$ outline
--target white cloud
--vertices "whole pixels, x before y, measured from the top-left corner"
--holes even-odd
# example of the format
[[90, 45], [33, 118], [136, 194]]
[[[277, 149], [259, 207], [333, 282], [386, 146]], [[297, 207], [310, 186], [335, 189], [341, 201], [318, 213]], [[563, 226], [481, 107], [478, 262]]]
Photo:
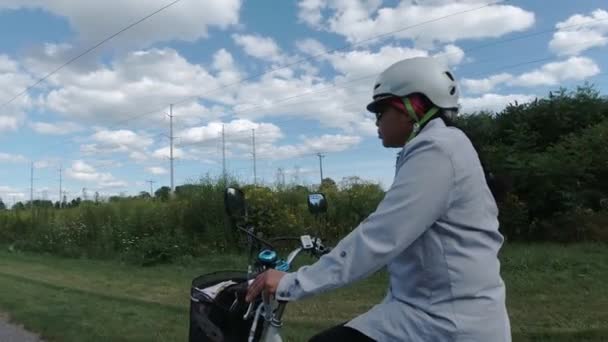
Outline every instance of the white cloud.
[[308, 55], [312, 56], [316, 56], [324, 53], [328, 50], [322, 43], [317, 40], [311, 38], [307, 38], [296, 42], [296, 46], [298, 50]]
[[[189, 62], [175, 50], [166, 48], [134, 51], [108, 65], [95, 65], [85, 68], [65, 68], [48, 80], [48, 91], [40, 97], [45, 110], [57, 113], [67, 121], [86, 126], [96, 125], [104, 127], [113, 126], [118, 122], [125, 126], [138, 127], [142, 129], [168, 129], [168, 104], [177, 101], [184, 101], [174, 108], [174, 123], [176, 127], [200, 126], [202, 122], [214, 121], [235, 113], [242, 118], [251, 120], [266, 116], [295, 117], [306, 120], [318, 120], [323, 126], [343, 129], [348, 133], [372, 130], [360, 125], [365, 118], [365, 98], [353, 95], [369, 90], [369, 83], [354, 84], [354, 88], [334, 88], [330, 80], [320, 77], [315, 68], [305, 64], [286, 68], [263, 76], [258, 80], [233, 84], [246, 75], [238, 68], [232, 55], [224, 49], [215, 52], [210, 66], [205, 66]], [[408, 56], [427, 55], [426, 51], [412, 48], [389, 46], [373, 52], [363, 50], [332, 54], [325, 59], [342, 75], [334, 80], [339, 83], [350, 77], [360, 77], [362, 73], [369, 73], [370, 79], [388, 64]], [[304, 104], [283, 99], [292, 96], [300, 97], [304, 93], [315, 93], [305, 96]], [[99, 146], [84, 146], [90, 152], [97, 151]], [[143, 155], [133, 155], [134, 159], [143, 160]]]
[[322, 19], [321, 10], [327, 5], [325, 0], [300, 0], [298, 4], [299, 10], [298, 14], [299, 20], [304, 22], [310, 25], [310, 26], [319, 28], [321, 24]]
[[234, 34], [232, 37], [236, 44], [242, 47], [247, 54], [260, 59], [270, 61], [279, 62], [285, 59], [281, 54], [281, 50], [277, 44], [272, 38], [255, 35], [250, 35]]
[[[333, 80], [339, 83], [366, 73], [370, 78], [363, 83], [351, 84], [347, 87], [333, 87], [332, 80], [319, 77], [313, 68], [303, 66], [283, 68], [280, 72], [269, 73], [254, 81], [246, 81], [233, 86], [225, 86], [236, 82], [245, 75], [237, 67], [232, 55], [223, 49], [216, 52], [209, 68], [188, 61], [173, 49], [155, 49], [133, 52], [107, 66], [81, 69], [66, 68], [49, 79], [50, 90], [42, 98], [42, 103], [47, 110], [57, 113], [69, 121], [86, 126], [96, 125], [103, 126], [114, 125], [118, 122], [143, 129], [156, 128], [167, 129], [169, 124], [166, 115], [168, 104], [180, 100], [191, 98], [174, 108], [174, 123], [178, 126], [198, 126], [203, 122], [209, 122], [233, 114], [241, 118], [252, 120], [267, 116], [293, 117], [305, 120], [318, 120], [323, 126], [342, 129], [349, 134], [373, 131], [373, 126], [367, 125], [365, 107], [368, 98], [359, 95], [364, 91], [369, 94], [370, 85], [377, 73], [389, 64], [406, 57], [428, 55], [427, 51], [406, 47], [386, 46], [375, 52], [364, 50], [336, 53], [326, 56], [326, 60], [341, 74]], [[85, 146], [85, 150], [92, 152], [99, 150], [98, 144], [94, 146]], [[304, 97], [300, 102], [284, 99], [294, 97]], [[459, 52], [457, 48], [445, 47], [447, 51]], [[133, 155], [133, 159], [143, 159], [143, 155]], [[200, 101], [193, 100], [198, 96], [202, 97]]]
[[[301, 20], [316, 28], [322, 28], [342, 35], [350, 42], [357, 42], [390, 32], [398, 31], [392, 36], [403, 39], [413, 39], [423, 44], [435, 42], [454, 42], [461, 39], [495, 38], [511, 32], [524, 30], [532, 26], [535, 20], [534, 13], [515, 6], [498, 4], [482, 7], [488, 3], [482, 0], [446, 1], [426, 1], [402, 0], [396, 7], [380, 7], [381, 1], [343, 0], [304, 0], [299, 3], [300, 10], [299, 15]], [[402, 28], [431, 20], [443, 17], [443, 19], [408, 29]], [[332, 14], [324, 19], [324, 11]]]
[[91, 162], [94, 166], [94, 167], [109, 168], [113, 168], [122, 167], [123, 163], [120, 162], [115, 160], [109, 159], [95, 159], [95, 160]]
[[72, 166], [69, 170], [74, 171], [72, 172], [78, 173], [91, 174], [96, 172], [94, 167], [81, 160], [78, 160], [73, 162]]
[[346, 150], [356, 145], [361, 141], [361, 137], [357, 136], [337, 135], [324, 135], [316, 137], [301, 137], [301, 142], [295, 145], [282, 145], [276, 146], [269, 144], [261, 144], [257, 150], [260, 158], [269, 159], [287, 159], [320, 152], [338, 152]]
[[93, 166], [82, 160], [77, 160], [73, 162], [71, 167], [66, 170], [66, 175], [73, 180], [96, 184], [100, 188], [114, 188], [125, 187], [128, 185], [125, 181], [118, 180], [110, 173], [98, 172]]
[[550, 49], [558, 55], [576, 55], [588, 49], [599, 46], [605, 46], [608, 42], [608, 10], [597, 9], [588, 16], [581, 14], [576, 14], [570, 17], [565, 21], [555, 24], [558, 31], [554, 33], [553, 37], [549, 44]]
[[83, 128], [82, 126], [72, 122], [58, 122], [54, 123], [42, 122], [31, 122], [30, 125], [31, 128], [38, 133], [42, 134], [55, 135], [64, 135], [73, 133], [82, 130]]
[[214, 61], [213, 65], [214, 69], [218, 71], [217, 80], [219, 83], [224, 85], [229, 84], [233, 84], [243, 77], [242, 76], [235, 64], [234, 60], [232, 56], [228, 51], [224, 49], [220, 49], [214, 56]]
[[19, 163], [26, 162], [27, 160], [24, 156], [0, 152], [0, 162], [7, 163], [7, 162], [14, 163]]
[[146, 167], [146, 172], [147, 172], [154, 175], [163, 175], [168, 173], [168, 172], [165, 168], [156, 166]]
[[0, 105], [3, 105], [2, 112], [0, 116], [0, 132], [5, 131], [15, 131], [25, 119], [27, 109], [31, 108], [32, 104], [32, 100], [28, 94], [15, 98], [21, 91], [33, 83], [31, 78], [20, 66], [18, 62], [5, 55], [0, 54]]
[[346, 52], [337, 52], [327, 57], [331, 62], [335, 70], [345, 75], [352, 76], [376, 76], [383, 70], [392, 64], [403, 59], [417, 57], [424, 57], [428, 56], [428, 52], [424, 50], [390, 45], [386, 45], [376, 52], [372, 52], [368, 50], [354, 50]]
[[[361, 137], [349, 135], [325, 135], [318, 137], [300, 137], [301, 142], [294, 144], [280, 144], [280, 140], [284, 138], [284, 135], [279, 127], [270, 123], [258, 123], [248, 120], [240, 119], [223, 124], [225, 137], [227, 157], [236, 158], [251, 158], [253, 129], [255, 129], [256, 153], [259, 159], [287, 159], [317, 152], [335, 152], [345, 150], [361, 142]], [[185, 153], [189, 158], [213, 164], [218, 162], [208, 159], [218, 155], [221, 142], [222, 122], [212, 122], [205, 126], [189, 128], [180, 133], [180, 147], [191, 147]], [[167, 148], [155, 152], [157, 157], [167, 157]]]
[[[227, 156], [232, 157], [242, 155], [250, 155], [252, 148], [253, 135], [255, 130], [256, 149], [262, 146], [271, 146], [284, 137], [279, 126], [268, 123], [258, 123], [244, 119], [238, 119], [223, 123], [215, 121], [204, 126], [192, 127], [178, 133], [179, 139], [178, 148], [188, 148], [184, 153], [188, 159], [194, 159], [205, 163], [216, 164], [211, 158], [216, 158], [219, 154], [221, 150], [222, 134], [222, 125], [224, 130]], [[159, 152], [158, 156], [167, 154], [165, 149], [163, 152]]]
[[444, 47], [444, 50], [434, 55], [435, 58], [441, 61], [445, 64], [450, 66], [454, 66], [459, 64], [464, 60], [465, 54], [463, 50], [459, 47], [453, 44], [449, 44]]
[[116, 130], [112, 131], [106, 130], [99, 131], [92, 135], [94, 140], [99, 142], [107, 146], [112, 148], [133, 147], [149, 147], [153, 142], [151, 138], [143, 137], [132, 131], [123, 129], [121, 130]]
[[[363, 134], [372, 136], [376, 135], [376, 127], [364, 108], [371, 98], [372, 84], [378, 73], [390, 65], [404, 58], [430, 55], [424, 50], [392, 45], [388, 45], [374, 51], [363, 49], [344, 52], [334, 52], [324, 56], [324, 60], [330, 64], [338, 74], [332, 80], [318, 77], [313, 75], [292, 73], [284, 77], [280, 77], [273, 74], [264, 75], [259, 81], [240, 85], [237, 91], [234, 112], [241, 118], [258, 121], [262, 118], [276, 116], [282, 121], [292, 119], [317, 121], [324, 127], [338, 128], [347, 134]], [[457, 46], [449, 46], [442, 50], [443, 56], [457, 57], [451, 61], [456, 63], [461, 51]], [[313, 46], [318, 44], [308, 42]], [[310, 53], [314, 53], [314, 47]]]
[[466, 90], [472, 93], [483, 93], [488, 92], [493, 90], [497, 85], [502, 84], [512, 79], [514, 77], [510, 74], [506, 73], [501, 73], [482, 79], [463, 79], [461, 82]]
[[[166, 159], [170, 158], [170, 146], [165, 146], [167, 147], [160, 148], [156, 150], [152, 153], [152, 156], [158, 159]], [[187, 159], [190, 157], [186, 155], [182, 149], [175, 147], [173, 149], [173, 156], [174, 158], [183, 159]]]
[[15, 73], [19, 71], [19, 68], [17, 62], [5, 55], [0, 55], [0, 73], [9, 73], [7, 72]]
[[98, 131], [91, 136], [93, 143], [81, 145], [81, 151], [86, 155], [95, 155], [109, 153], [128, 153], [131, 158], [137, 161], [141, 161], [147, 159], [147, 154], [146, 149], [154, 143], [153, 139], [145, 134], [141, 134], [128, 130], [102, 130]]
[[[140, 125], [165, 125], [168, 104], [186, 98], [202, 95], [218, 87], [225, 82], [232, 82], [235, 78], [230, 55], [222, 50], [216, 54], [216, 66], [219, 70], [217, 77], [210, 74], [204, 67], [190, 63], [172, 49], [153, 49], [145, 51], [137, 51], [130, 53], [123, 59], [115, 60], [110, 67], [99, 66], [91, 70], [80, 70], [67, 68], [54, 75], [48, 82], [54, 87], [43, 98], [43, 103], [47, 109], [60, 114], [74, 122], [102, 124], [114, 123], [138, 116]], [[220, 97], [216, 94], [207, 94], [207, 98], [215, 100], [231, 101], [230, 91], [226, 90]], [[195, 108], [204, 111], [194, 100], [182, 103], [182, 107]]]
[[281, 121], [294, 120], [310, 120], [317, 121], [324, 127], [334, 127], [350, 132], [358, 126], [360, 121], [364, 118], [366, 97], [350, 95], [355, 91], [363, 87], [369, 92], [369, 83], [353, 83], [360, 88], [344, 87], [335, 87], [330, 83], [315, 80], [314, 78], [304, 77], [284, 79], [265, 76], [259, 83], [246, 84], [239, 89], [238, 100], [239, 105], [233, 107], [240, 118], [252, 120], [258, 120], [265, 117], [278, 116]]
[[564, 81], [573, 80], [579, 81], [595, 75], [600, 72], [599, 66], [591, 59], [584, 57], [572, 57], [567, 60], [558, 62], [549, 63], [534, 71], [522, 74], [510, 82], [514, 85], [532, 87], [542, 85], [557, 85]]
[[223, 124], [220, 122], [212, 122], [205, 126], [195, 127], [190, 128], [178, 133], [180, 139], [180, 143], [187, 144], [210, 142], [214, 145], [221, 139], [223, 129], [227, 141], [233, 142], [237, 141], [251, 143], [254, 128], [257, 142], [273, 142], [283, 137], [280, 128], [274, 124], [266, 123], [256, 123], [249, 120], [239, 119]]
[[23, 120], [20, 118], [23, 114], [19, 114], [19, 115], [15, 117], [9, 116], [0, 116], [0, 132], [5, 131], [14, 131], [18, 129], [20, 122]]
[[464, 114], [468, 114], [481, 111], [499, 112], [507, 106], [508, 104], [517, 102], [520, 103], [532, 102], [537, 96], [524, 94], [516, 94], [504, 95], [491, 93], [489, 94], [485, 94], [480, 97], [465, 97], [460, 100], [461, 108], [460, 112]]
[[[225, 29], [238, 23], [242, 0], [225, 0], [221, 1], [182, 1], [129, 29], [112, 40], [111, 47], [144, 47], [156, 42], [176, 40], [182, 40], [192, 42], [208, 36], [208, 30], [215, 28]], [[119, 0], [108, 0], [100, 2], [56, 0], [5, 0], [0, 3], [0, 9], [39, 8], [61, 17], [65, 17], [71, 26], [78, 34], [82, 45], [89, 45], [97, 42], [124, 27], [168, 4], [166, 0], [149, 0], [144, 2], [132, 0], [127, 1]]]
[[17, 189], [10, 186], [0, 186], [0, 195], [7, 206], [9, 204], [9, 200], [15, 199], [16, 200], [22, 200], [26, 198], [25, 192], [22, 190]]
[[572, 57], [563, 61], [547, 63], [541, 67], [531, 71], [523, 73], [517, 76], [507, 73], [496, 74], [482, 79], [463, 79], [462, 84], [469, 93], [482, 93], [494, 90], [498, 85], [503, 84], [510, 86], [515, 86], [532, 87], [546, 85], [556, 85], [569, 80], [579, 81], [598, 74], [600, 70], [599, 66], [592, 60], [586, 57]]

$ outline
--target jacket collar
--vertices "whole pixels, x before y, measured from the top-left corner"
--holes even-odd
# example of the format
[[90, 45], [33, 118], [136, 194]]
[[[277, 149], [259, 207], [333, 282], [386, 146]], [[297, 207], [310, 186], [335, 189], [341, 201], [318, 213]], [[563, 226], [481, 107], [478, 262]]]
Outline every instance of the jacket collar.
[[438, 128], [445, 128], [446, 126], [444, 122], [441, 118], [435, 118], [431, 120], [421, 129], [417, 136], [404, 146], [398, 154], [397, 160], [397, 164], [398, 163], [405, 153], [408, 146], [410, 144], [418, 137], [428, 131], [431, 130]]

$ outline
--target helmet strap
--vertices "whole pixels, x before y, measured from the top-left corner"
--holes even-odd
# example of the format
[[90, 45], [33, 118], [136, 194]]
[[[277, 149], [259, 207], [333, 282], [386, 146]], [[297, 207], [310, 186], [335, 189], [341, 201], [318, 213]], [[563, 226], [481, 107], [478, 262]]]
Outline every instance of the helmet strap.
[[420, 120], [417, 115], [409, 98], [405, 96], [402, 100], [405, 106], [407, 112], [414, 122], [413, 128], [409, 138], [406, 143], [413, 139], [419, 132], [422, 126], [432, 118], [440, 109], [436, 107], [433, 107], [426, 112]]

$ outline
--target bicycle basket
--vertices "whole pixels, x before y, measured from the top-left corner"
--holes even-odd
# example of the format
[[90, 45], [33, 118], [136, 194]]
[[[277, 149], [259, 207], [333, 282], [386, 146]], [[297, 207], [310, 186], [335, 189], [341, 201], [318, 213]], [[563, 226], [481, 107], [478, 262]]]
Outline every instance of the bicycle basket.
[[[254, 318], [242, 320], [249, 305], [245, 300], [247, 289], [247, 276], [245, 272], [233, 271], [220, 271], [199, 276], [192, 281], [190, 311], [190, 321], [189, 342], [217, 342], [246, 341]], [[259, 320], [255, 340], [258, 340], [262, 332], [263, 320]]]

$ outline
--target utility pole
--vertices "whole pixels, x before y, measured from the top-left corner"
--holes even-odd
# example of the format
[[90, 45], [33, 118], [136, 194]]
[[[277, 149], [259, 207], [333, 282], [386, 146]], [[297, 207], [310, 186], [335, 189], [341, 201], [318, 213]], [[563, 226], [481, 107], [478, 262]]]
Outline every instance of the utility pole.
[[278, 188], [281, 189], [285, 186], [285, 176], [284, 169], [282, 168], [278, 168], [277, 171], [276, 179], [277, 185]]
[[34, 201], [33, 203], [34, 198], [33, 193], [34, 195], [34, 187], [33, 183], [34, 179], [34, 162], [31, 163], [31, 167], [30, 188], [30, 203], [32, 214], [33, 216], [34, 210]]
[[153, 188], [153, 184], [156, 183], [155, 181], [151, 180], [146, 180], [150, 185], [150, 196], [153, 197], [154, 197]]
[[294, 182], [296, 185], [300, 185], [300, 166], [296, 165], [295, 168]]
[[86, 201], [87, 199], [87, 190], [85, 186], [84, 188], [82, 188], [83, 201]]
[[253, 158], [253, 165], [254, 181], [254, 185], [257, 185], [257, 179], [256, 154], [256, 146], [255, 133], [255, 129], [252, 129], [252, 138]]
[[322, 160], [325, 156], [325, 155], [321, 153], [317, 153], [318, 158], [319, 157], [320, 172], [321, 182], [320, 184], [321, 186], [324, 178], [323, 175], [323, 165]]
[[225, 153], [226, 155], [225, 135], [225, 126], [226, 125], [222, 124], [222, 175], [224, 184], [226, 184], [227, 181], [226, 176], [226, 160]]
[[59, 197], [58, 201], [59, 203], [59, 207], [62, 208], [62, 168], [60, 165], [59, 172]]
[[173, 194], [175, 189], [174, 186], [174, 166], [173, 147], [173, 143], [174, 139], [173, 134], [173, 104], [170, 104], [170, 110], [169, 114], [170, 122], [170, 138], [169, 136], [170, 142], [170, 172], [171, 194]]

